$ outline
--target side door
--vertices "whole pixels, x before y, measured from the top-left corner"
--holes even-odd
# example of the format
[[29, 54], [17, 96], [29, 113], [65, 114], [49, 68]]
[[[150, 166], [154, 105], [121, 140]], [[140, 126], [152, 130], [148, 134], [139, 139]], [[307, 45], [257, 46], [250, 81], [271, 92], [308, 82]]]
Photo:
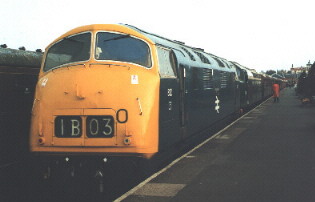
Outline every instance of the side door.
[[180, 111], [180, 124], [182, 137], [184, 138], [188, 136], [187, 131], [187, 125], [188, 117], [187, 106], [188, 102], [187, 97], [186, 70], [188, 67], [188, 66], [181, 64], [179, 66], [179, 76], [178, 74], [179, 82], [179, 93]]
[[162, 150], [170, 145], [174, 144], [176, 142], [180, 141], [180, 121], [179, 117], [180, 111], [180, 101], [179, 97], [180, 91], [178, 86], [177, 71], [177, 60], [175, 55], [172, 49], [165, 47], [161, 46], [157, 46], [157, 50], [159, 61], [160, 87], [159, 120], [159, 149]]
[[234, 105], [234, 110], [235, 112], [239, 112], [240, 108], [241, 108], [240, 105], [240, 81], [238, 75], [233, 73], [232, 75], [232, 79], [234, 83], [233, 87], [234, 89], [235, 96], [234, 97], [235, 100]]

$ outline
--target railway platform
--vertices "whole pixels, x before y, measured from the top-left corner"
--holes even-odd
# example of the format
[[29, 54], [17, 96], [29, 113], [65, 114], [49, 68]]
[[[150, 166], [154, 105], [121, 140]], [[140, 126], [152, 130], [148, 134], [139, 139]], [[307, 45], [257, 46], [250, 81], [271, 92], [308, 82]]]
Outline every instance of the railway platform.
[[269, 99], [230, 125], [172, 163], [167, 167], [152, 176], [116, 200], [128, 202], [137, 201], [184, 201], [243, 202], [247, 201], [276, 202], [311, 202], [315, 201], [315, 105], [302, 106], [293, 89], [288, 88], [281, 91], [279, 103], [273, 103], [273, 98]]

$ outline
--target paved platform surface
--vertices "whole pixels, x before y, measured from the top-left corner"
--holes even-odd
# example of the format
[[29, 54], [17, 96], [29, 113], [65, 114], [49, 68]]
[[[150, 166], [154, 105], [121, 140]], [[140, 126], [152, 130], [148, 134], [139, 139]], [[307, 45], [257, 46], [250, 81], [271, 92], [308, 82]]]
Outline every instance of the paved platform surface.
[[198, 202], [202, 201], [219, 202], [223, 201], [232, 202], [243, 202], [247, 201], [254, 202], [315, 202], [315, 106], [302, 106], [295, 94], [293, 89], [285, 89], [281, 92], [280, 103], [274, 103], [271, 98], [245, 116], [236, 123], [220, 134], [214, 137], [201, 147], [187, 155], [167, 170], [137, 189], [123, 200], [127, 202], [136, 201], [156, 202], [163, 201]]

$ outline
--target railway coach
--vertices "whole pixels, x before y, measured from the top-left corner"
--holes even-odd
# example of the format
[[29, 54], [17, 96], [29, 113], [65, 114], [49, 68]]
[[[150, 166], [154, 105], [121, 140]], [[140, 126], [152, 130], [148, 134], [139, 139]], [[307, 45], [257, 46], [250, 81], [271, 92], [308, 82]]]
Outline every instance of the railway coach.
[[32, 106], [35, 88], [41, 63], [42, 56], [42, 52], [37, 52], [4, 48], [7, 46], [3, 45], [0, 49], [0, 127], [1, 131], [0, 136], [0, 163], [7, 164], [20, 159], [24, 157], [28, 150], [28, 134], [30, 122], [30, 114]]

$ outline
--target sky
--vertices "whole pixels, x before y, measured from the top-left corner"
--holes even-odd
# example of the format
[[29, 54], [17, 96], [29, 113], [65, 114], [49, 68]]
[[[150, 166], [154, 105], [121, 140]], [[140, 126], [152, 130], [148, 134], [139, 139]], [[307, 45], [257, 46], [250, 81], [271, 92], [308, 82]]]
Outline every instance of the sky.
[[315, 60], [315, 26], [314, 21], [315, 17], [313, 13], [315, 2], [311, 0], [181, 0], [92, 0], [85, 1], [75, 0], [13, 0], [7, 1], [1, 0], [0, 35], [0, 44], [6, 44], [10, 48], [16, 49], [24, 45], [28, 50], [44, 49], [54, 40], [66, 32], [76, 27], [91, 24], [114, 24], [121, 23], [133, 25], [146, 31], [174, 40], [183, 41], [187, 45], [204, 49], [205, 51], [254, 69], [258, 71], [289, 69], [293, 66], [297, 67], [306, 66], [309, 60], [312, 64]]

